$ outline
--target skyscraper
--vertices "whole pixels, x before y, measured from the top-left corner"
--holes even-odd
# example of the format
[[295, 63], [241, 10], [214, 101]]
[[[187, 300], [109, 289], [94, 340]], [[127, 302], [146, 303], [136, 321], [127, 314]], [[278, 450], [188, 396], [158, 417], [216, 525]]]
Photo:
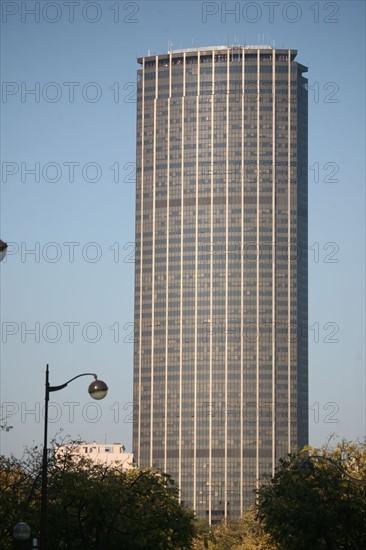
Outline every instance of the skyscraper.
[[239, 516], [253, 501], [253, 491], [264, 473], [272, 473], [279, 458], [293, 448], [308, 443], [307, 241], [307, 81], [302, 75], [308, 69], [295, 61], [297, 50], [277, 50], [269, 46], [221, 46], [176, 51], [138, 59], [137, 146], [136, 239], [135, 278], [134, 421], [133, 450], [139, 466], [156, 466], [171, 474], [181, 491], [181, 499], [210, 521]]

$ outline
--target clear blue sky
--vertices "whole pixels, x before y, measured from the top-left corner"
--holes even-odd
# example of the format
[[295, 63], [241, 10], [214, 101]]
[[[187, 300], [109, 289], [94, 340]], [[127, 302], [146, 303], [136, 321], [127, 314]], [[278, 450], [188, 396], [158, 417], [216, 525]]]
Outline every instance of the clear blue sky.
[[135, 161], [135, 104], [136, 57], [173, 48], [209, 45], [266, 43], [299, 50], [298, 60], [309, 67], [309, 173], [310, 409], [310, 443], [320, 446], [332, 431], [350, 439], [365, 436], [365, 361], [364, 240], [365, 176], [364, 172], [365, 130], [364, 96], [365, 2], [238, 2], [236, 14], [225, 13], [236, 6], [234, 2], [71, 2], [2, 1], [2, 51], [1, 238], [12, 244], [7, 261], [1, 264], [1, 399], [13, 430], [1, 434], [1, 452], [21, 454], [23, 444], [41, 443], [45, 364], [50, 363], [52, 385], [60, 384], [80, 372], [94, 371], [111, 386], [108, 397], [96, 406], [91, 403], [86, 390], [89, 379], [80, 379], [63, 391], [52, 395], [50, 437], [63, 428], [63, 434], [96, 441], [121, 442], [131, 449], [132, 361], [134, 200], [133, 165]]

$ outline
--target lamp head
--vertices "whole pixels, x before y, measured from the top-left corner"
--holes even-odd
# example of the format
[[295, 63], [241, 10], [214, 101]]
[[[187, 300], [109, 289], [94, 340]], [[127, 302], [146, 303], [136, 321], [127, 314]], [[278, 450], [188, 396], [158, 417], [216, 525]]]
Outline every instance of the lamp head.
[[95, 379], [89, 386], [88, 391], [90, 395], [93, 399], [100, 400], [104, 398], [107, 394], [108, 390], [108, 387], [104, 381], [98, 380], [96, 376], [95, 375]]
[[13, 535], [16, 540], [22, 541], [26, 541], [30, 537], [31, 531], [31, 530], [28, 524], [22, 521], [20, 521], [14, 526], [13, 531]]
[[5, 257], [8, 245], [3, 241], [0, 238], [0, 261], [2, 261]]

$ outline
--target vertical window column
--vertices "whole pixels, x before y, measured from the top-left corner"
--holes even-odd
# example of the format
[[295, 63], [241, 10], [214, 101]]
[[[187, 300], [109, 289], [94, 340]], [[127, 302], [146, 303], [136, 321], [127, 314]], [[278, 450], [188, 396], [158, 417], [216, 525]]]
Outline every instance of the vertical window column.
[[153, 212], [152, 219], [152, 297], [151, 301], [152, 307], [151, 336], [151, 391], [150, 414], [150, 467], [154, 466], [153, 449], [153, 442], [154, 431], [153, 427], [154, 413], [154, 351], [155, 307], [155, 228], [155, 212], [156, 178], [156, 124], [157, 110], [158, 88], [158, 55], [155, 58], [155, 92], [153, 118], [154, 123], [153, 128], [153, 187], [152, 208]]
[[287, 125], [288, 129], [287, 142], [287, 149], [288, 153], [287, 162], [287, 190], [288, 188], [287, 219], [287, 284], [287, 300], [288, 316], [287, 320], [288, 334], [287, 340], [288, 358], [288, 399], [287, 417], [288, 423], [287, 427], [288, 435], [288, 454], [291, 450], [291, 397], [292, 399], [291, 390], [291, 338], [290, 334], [291, 320], [291, 262], [290, 258], [291, 234], [291, 51], [288, 49], [288, 82], [287, 86], [288, 92], [288, 110]]
[[166, 333], [165, 338], [165, 374], [164, 417], [164, 471], [167, 472], [167, 466], [168, 416], [168, 378], [169, 356], [169, 261], [170, 239], [170, 157], [170, 120], [171, 98], [171, 87], [172, 65], [172, 53], [169, 56], [169, 95], [167, 101], [167, 176], [166, 180], [167, 194], [166, 219], [166, 287], [165, 292], [166, 296], [165, 301], [165, 305], [166, 309], [165, 314]]
[[276, 164], [276, 77], [276, 51], [274, 48], [272, 51], [272, 253], [272, 340], [272, 403], [271, 407], [272, 423], [272, 475], [274, 475], [276, 462], [276, 393], [275, 389], [276, 383], [276, 251]]
[[260, 322], [259, 311], [259, 258], [260, 252], [259, 244], [260, 234], [259, 229], [260, 187], [260, 51], [258, 48], [257, 53], [257, 94], [256, 98], [257, 102], [257, 133], [256, 156], [256, 165], [257, 169], [256, 178], [256, 206], [257, 210], [256, 217], [256, 252], [257, 256], [256, 269], [256, 412], [256, 488], [259, 489], [259, 443], [260, 439], [259, 428], [259, 416], [260, 405], [259, 401], [260, 397], [259, 386], [260, 382], [259, 363]]

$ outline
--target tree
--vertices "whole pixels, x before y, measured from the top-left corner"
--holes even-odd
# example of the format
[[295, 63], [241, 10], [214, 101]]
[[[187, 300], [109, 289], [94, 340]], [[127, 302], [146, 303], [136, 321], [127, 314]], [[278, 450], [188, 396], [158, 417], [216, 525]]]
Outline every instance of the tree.
[[[194, 513], [179, 503], [178, 492], [169, 476], [155, 469], [133, 469], [125, 471], [121, 466], [108, 466], [93, 463], [84, 457], [77, 459], [67, 452], [57, 456], [53, 448], [50, 454], [49, 463], [47, 525], [48, 547], [54, 550], [65, 549], [111, 550], [124, 548], [133, 550], [144, 549], [163, 549], [188, 548], [194, 535]], [[40, 519], [41, 487], [41, 456], [37, 449], [31, 449], [22, 460], [0, 458], [0, 513], [2, 520], [0, 528], [0, 538], [3, 549], [12, 548], [12, 527], [21, 519], [29, 524], [32, 530], [32, 536], [36, 536]]]
[[2, 417], [4, 418], [0, 418], [0, 430], [3, 431], [8, 432], [14, 427], [7, 424], [7, 417]]
[[269, 537], [265, 532], [262, 525], [256, 519], [255, 508], [250, 508], [239, 520], [227, 522], [223, 521], [211, 529], [201, 525], [200, 533], [194, 541], [192, 548], [194, 550], [274, 550], [278, 548], [271, 544]]
[[303, 450], [289, 454], [287, 458], [281, 460], [275, 474], [259, 489], [257, 513], [260, 521], [275, 543], [287, 550], [320, 550], [325, 549], [334, 550], [353, 549], [360, 550], [366, 547], [366, 484], [357, 483], [357, 479], [365, 478], [366, 468], [366, 444], [343, 441], [330, 450], [327, 445], [320, 450], [308, 447]]

